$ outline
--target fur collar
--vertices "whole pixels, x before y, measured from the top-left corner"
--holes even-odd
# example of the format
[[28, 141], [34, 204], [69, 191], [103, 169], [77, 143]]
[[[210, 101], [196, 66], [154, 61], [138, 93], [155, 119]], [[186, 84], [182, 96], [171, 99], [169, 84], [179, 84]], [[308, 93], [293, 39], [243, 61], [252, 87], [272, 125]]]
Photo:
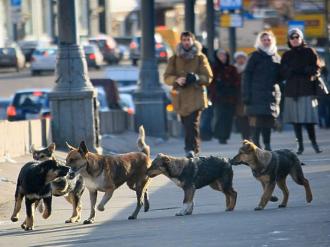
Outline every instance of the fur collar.
[[187, 51], [183, 49], [182, 44], [180, 43], [177, 45], [176, 50], [176, 55], [185, 59], [193, 59], [195, 56], [200, 54], [202, 49], [202, 45], [197, 41], [196, 40], [190, 50]]

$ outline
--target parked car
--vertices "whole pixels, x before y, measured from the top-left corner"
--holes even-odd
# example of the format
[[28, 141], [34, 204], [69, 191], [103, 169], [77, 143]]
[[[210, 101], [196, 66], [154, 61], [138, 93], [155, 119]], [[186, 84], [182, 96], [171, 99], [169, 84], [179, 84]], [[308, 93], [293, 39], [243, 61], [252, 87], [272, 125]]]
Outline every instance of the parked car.
[[[154, 37], [155, 37], [155, 53], [157, 61], [158, 62], [167, 62], [169, 57], [172, 56], [173, 53], [171, 49], [167, 43], [165, 42], [160, 34], [156, 33]], [[132, 65], [136, 66], [138, 61], [139, 59], [140, 61], [141, 53], [141, 40], [142, 42], [141, 36], [137, 36], [133, 38], [132, 38], [129, 49], [129, 56], [132, 63]]]
[[30, 70], [32, 76], [37, 75], [44, 71], [55, 71], [57, 55], [57, 47], [53, 47], [43, 48], [39, 48], [34, 51], [32, 55], [31, 62]]
[[87, 62], [88, 67], [92, 67], [97, 69], [101, 69], [100, 68], [103, 63], [104, 58], [100, 50], [96, 45], [93, 44], [83, 45], [83, 49], [85, 53], [85, 57]]
[[49, 47], [51, 43], [47, 40], [21, 40], [23, 41], [19, 41], [18, 44], [24, 54], [26, 62], [30, 62], [32, 57], [33, 52], [38, 48], [47, 47]]
[[7, 108], [10, 104], [11, 100], [10, 98], [6, 99], [4, 98], [0, 98], [0, 120], [1, 120], [7, 119], [7, 112], [6, 114]]
[[107, 100], [107, 96], [105, 91], [103, 87], [101, 86], [97, 86], [95, 87], [97, 91], [97, 99], [99, 103], [98, 107], [100, 112], [107, 111], [109, 111], [110, 110], [109, 105]]
[[16, 70], [17, 72], [24, 68], [25, 66], [25, 58], [23, 53], [20, 48], [16, 45], [12, 44], [14, 45], [11, 45], [0, 48], [0, 68], [3, 67], [9, 67], [16, 68]]
[[120, 61], [121, 60], [128, 60], [129, 58], [129, 48], [132, 38], [130, 37], [114, 37], [115, 41], [116, 41], [119, 48]]
[[111, 36], [105, 35], [100, 35], [98, 36], [89, 38], [88, 40], [90, 44], [91, 43], [97, 45], [103, 55], [105, 61], [109, 64], [118, 64], [120, 60], [120, 56], [118, 47], [116, 42]]
[[13, 97], [11, 102], [7, 109], [7, 118], [9, 121], [13, 121], [33, 119], [37, 119], [50, 117], [49, 101], [48, 98], [49, 89], [25, 89], [16, 92]]

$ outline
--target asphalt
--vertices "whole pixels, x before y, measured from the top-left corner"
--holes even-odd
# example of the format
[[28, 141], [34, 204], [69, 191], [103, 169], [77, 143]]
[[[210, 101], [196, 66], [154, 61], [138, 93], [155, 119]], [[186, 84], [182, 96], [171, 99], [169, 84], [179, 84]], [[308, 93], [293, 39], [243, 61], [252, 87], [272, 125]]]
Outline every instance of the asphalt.
[[[71, 206], [62, 198], [55, 198], [53, 202], [53, 215], [46, 221], [37, 213], [35, 230], [31, 232], [24, 232], [20, 227], [25, 214], [23, 206], [19, 222], [13, 223], [9, 221], [13, 208], [13, 201], [16, 179], [20, 168], [31, 156], [12, 158], [16, 163], [5, 161], [0, 162], [0, 246], [160, 246], [259, 246], [263, 247], [276, 246], [306, 246], [325, 247], [330, 245], [330, 130], [319, 129], [317, 133], [319, 143], [324, 151], [320, 154], [315, 154], [309, 142], [305, 141], [305, 153], [299, 157], [308, 165], [303, 167], [304, 173], [310, 182], [314, 198], [311, 204], [306, 204], [304, 189], [288, 178], [288, 185], [290, 192], [288, 207], [283, 209], [277, 207], [279, 203], [269, 203], [264, 211], [253, 211], [261, 196], [261, 186], [252, 176], [250, 169], [244, 166], [234, 166], [234, 188], [238, 193], [237, 206], [233, 212], [225, 212], [225, 202], [223, 194], [206, 187], [196, 192], [194, 213], [190, 216], [180, 217], [173, 216], [182, 207], [183, 191], [162, 175], [153, 179], [149, 188], [150, 194], [150, 211], [146, 213], [140, 212], [137, 220], [131, 221], [126, 219], [134, 209], [136, 200], [133, 192], [125, 185], [118, 189], [107, 205], [104, 212], [96, 211], [96, 223], [92, 225], [83, 225], [82, 223], [68, 224], [63, 223], [71, 214]], [[136, 150], [136, 141], [137, 133], [127, 132], [120, 135], [103, 136], [102, 145], [107, 152], [123, 152]], [[239, 134], [233, 134], [231, 139], [227, 145], [221, 145], [215, 140], [202, 143], [202, 155], [221, 155], [229, 157], [235, 155], [240, 145], [240, 138]], [[153, 156], [160, 152], [178, 156], [183, 156], [183, 140], [172, 138], [166, 141], [155, 138], [147, 137], [147, 143], [150, 144]], [[273, 149], [285, 148], [294, 149], [295, 145], [292, 131], [279, 132], [273, 133]], [[87, 192], [83, 194], [83, 220], [89, 216], [89, 197]], [[66, 152], [57, 152], [58, 157], [65, 158]], [[281, 199], [282, 195], [279, 190], [275, 188], [275, 194]], [[99, 193], [99, 201], [102, 193]]]

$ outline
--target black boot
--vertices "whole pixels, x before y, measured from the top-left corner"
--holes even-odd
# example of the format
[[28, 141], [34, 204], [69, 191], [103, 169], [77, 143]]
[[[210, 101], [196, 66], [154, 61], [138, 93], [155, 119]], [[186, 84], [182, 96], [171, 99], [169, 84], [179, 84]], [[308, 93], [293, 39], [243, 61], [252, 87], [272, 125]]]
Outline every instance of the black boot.
[[304, 146], [302, 140], [298, 140], [297, 138], [297, 147], [296, 154], [299, 155], [303, 153], [304, 151]]
[[271, 148], [270, 143], [265, 143], [264, 145], [264, 149], [268, 151], [272, 151]]
[[321, 153], [322, 151], [319, 147], [317, 143], [316, 142], [315, 140], [313, 143], [312, 141], [312, 146], [315, 152], [317, 153]]
[[300, 124], [293, 124], [295, 134], [297, 143], [297, 147], [296, 154], [300, 155], [301, 154], [303, 153], [304, 149], [303, 140], [302, 129], [302, 125]]
[[313, 148], [316, 153], [321, 153], [322, 151], [319, 147], [316, 141], [316, 137], [315, 132], [314, 124], [306, 124], [305, 126], [307, 130], [309, 138], [311, 142]]
[[261, 128], [257, 127], [253, 127], [252, 130], [252, 140], [254, 144], [260, 148], [261, 147], [259, 141], [261, 132]]

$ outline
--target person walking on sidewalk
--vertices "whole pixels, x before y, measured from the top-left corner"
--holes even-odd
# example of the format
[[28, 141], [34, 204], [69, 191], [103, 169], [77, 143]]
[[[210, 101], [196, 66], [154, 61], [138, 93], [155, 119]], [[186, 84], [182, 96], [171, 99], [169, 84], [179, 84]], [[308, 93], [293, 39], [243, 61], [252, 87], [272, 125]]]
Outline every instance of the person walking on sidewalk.
[[208, 103], [206, 86], [207, 86], [211, 83], [213, 74], [207, 58], [202, 52], [202, 45], [197, 41], [196, 41], [193, 33], [186, 31], [181, 33], [180, 38], [180, 42], [176, 48], [176, 53], [170, 58], [164, 74], [164, 80], [166, 84], [172, 86], [172, 90], [171, 92], [174, 109], [180, 116], [184, 128], [185, 136], [185, 149], [187, 157], [193, 157], [198, 156], [200, 149], [200, 118], [202, 110], [206, 108]]
[[212, 84], [210, 86], [210, 90], [211, 100], [214, 107], [215, 113], [215, 122], [214, 135], [218, 140], [220, 144], [227, 144], [227, 140], [230, 138], [236, 106], [240, 86], [239, 81], [239, 77], [238, 73], [236, 69], [233, 65], [230, 65], [230, 58], [229, 53], [222, 49], [216, 50], [215, 59], [215, 63], [212, 67], [213, 72], [214, 76]]
[[259, 138], [260, 140], [260, 134], [262, 134], [264, 145], [264, 149], [271, 150], [271, 128], [274, 126], [276, 117], [278, 117], [280, 109], [279, 107], [281, 91], [278, 84], [280, 80], [280, 57], [277, 52], [276, 41], [274, 34], [270, 31], [263, 31], [258, 34], [254, 48], [258, 49], [252, 53], [248, 61], [243, 77], [243, 86], [242, 90], [243, 102], [246, 106], [246, 113], [249, 118], [249, 123], [252, 129], [252, 139], [255, 144], [260, 147]]
[[243, 140], [250, 140], [250, 128], [249, 123], [244, 104], [242, 101], [242, 94], [241, 90], [242, 86], [242, 76], [247, 64], [247, 61], [248, 57], [246, 53], [242, 51], [236, 51], [234, 55], [235, 64], [234, 65], [236, 68], [239, 75], [240, 86], [238, 96], [236, 111], [236, 125], [238, 130], [241, 134], [242, 141]]
[[306, 128], [309, 138], [316, 153], [320, 153], [321, 151], [316, 140], [315, 129], [314, 125], [318, 123], [318, 111], [317, 107], [318, 103], [316, 96], [315, 84], [313, 83], [319, 76], [321, 67], [319, 58], [315, 50], [308, 47], [305, 43], [303, 34], [301, 30], [297, 28], [289, 29], [288, 36], [288, 45], [290, 50], [284, 53], [281, 63], [281, 72], [286, 82], [284, 91], [285, 93], [283, 119], [284, 122], [289, 123], [293, 125], [297, 144], [297, 154], [302, 154], [304, 150], [302, 130], [302, 125]]

